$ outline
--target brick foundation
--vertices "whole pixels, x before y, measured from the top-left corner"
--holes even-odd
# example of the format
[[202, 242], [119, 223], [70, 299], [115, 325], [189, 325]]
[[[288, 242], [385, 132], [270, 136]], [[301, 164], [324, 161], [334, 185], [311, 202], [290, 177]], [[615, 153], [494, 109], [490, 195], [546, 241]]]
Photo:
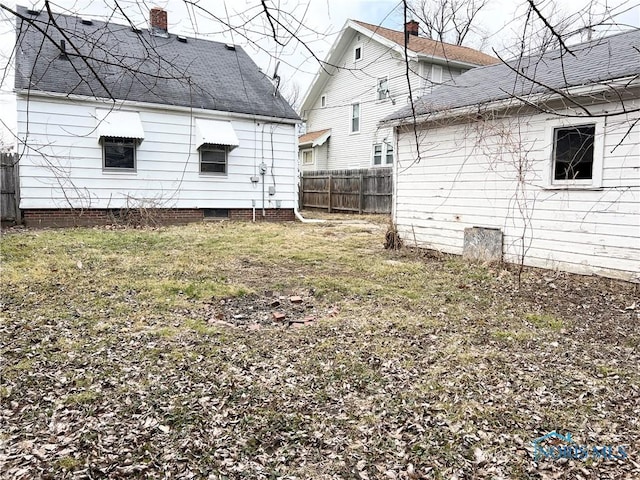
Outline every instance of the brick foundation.
[[[136, 225], [164, 225], [183, 224], [201, 221], [205, 218], [203, 209], [147, 209], [143, 210], [97, 209], [84, 210], [62, 209], [27, 209], [22, 211], [25, 226], [34, 228], [43, 227], [67, 227], [121, 224]], [[270, 221], [274, 222], [295, 220], [294, 209], [267, 209], [263, 218], [261, 209], [256, 209], [256, 221]], [[252, 221], [253, 215], [252, 209], [228, 209], [228, 216], [229, 220], [246, 221]]]
[[[262, 209], [256, 208], [256, 221], [269, 221], [273, 222], [290, 221], [295, 221], [295, 215], [293, 209], [266, 209], [264, 218], [262, 215]], [[229, 209], [229, 219], [243, 221], [253, 221], [253, 209]]]

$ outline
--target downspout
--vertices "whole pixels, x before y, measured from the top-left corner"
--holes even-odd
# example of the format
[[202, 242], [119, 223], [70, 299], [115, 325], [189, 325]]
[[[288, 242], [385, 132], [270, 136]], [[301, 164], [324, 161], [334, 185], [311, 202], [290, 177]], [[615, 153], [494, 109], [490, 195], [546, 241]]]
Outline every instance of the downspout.
[[267, 167], [266, 165], [263, 161], [260, 165], [260, 173], [262, 181], [262, 217], [266, 217], [265, 208], [265, 178]]
[[[397, 230], [397, 188], [399, 172], [399, 157], [400, 159], [399, 150], [399, 140], [401, 131], [401, 127], [398, 126], [394, 128], [394, 133], [393, 137], [395, 158], [393, 163], [392, 176], [392, 208], [391, 217], [393, 225]], [[420, 148], [417, 145], [416, 148]]]
[[318, 219], [305, 219], [301, 214], [298, 209], [297, 203], [295, 206], [294, 204], [294, 214], [297, 220], [298, 219], [300, 222], [305, 223], [324, 223], [325, 221], [326, 220]]

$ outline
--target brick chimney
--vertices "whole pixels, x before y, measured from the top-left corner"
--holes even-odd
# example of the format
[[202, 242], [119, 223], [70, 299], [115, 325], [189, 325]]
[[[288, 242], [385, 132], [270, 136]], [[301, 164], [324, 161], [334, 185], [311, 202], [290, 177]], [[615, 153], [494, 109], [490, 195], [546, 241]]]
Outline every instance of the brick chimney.
[[151, 33], [157, 36], [168, 37], [167, 18], [167, 12], [161, 8], [157, 7], [153, 7], [150, 11], [150, 19]]
[[420, 35], [419, 34], [419, 24], [418, 22], [414, 20], [409, 20], [405, 25], [405, 30], [406, 34], [416, 36]]

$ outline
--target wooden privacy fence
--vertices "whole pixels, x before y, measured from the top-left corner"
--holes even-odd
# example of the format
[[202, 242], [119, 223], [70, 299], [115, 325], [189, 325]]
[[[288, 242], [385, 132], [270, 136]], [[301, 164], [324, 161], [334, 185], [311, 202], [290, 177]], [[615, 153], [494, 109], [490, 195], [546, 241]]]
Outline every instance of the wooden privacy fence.
[[18, 169], [17, 163], [18, 159], [17, 154], [5, 153], [0, 153], [0, 219], [2, 223], [19, 223], [20, 219], [19, 204]]
[[300, 184], [300, 204], [302, 208], [312, 208], [325, 209], [329, 212], [336, 211], [367, 213], [391, 213], [392, 199], [392, 168], [373, 168], [371, 169], [316, 171], [303, 172]]

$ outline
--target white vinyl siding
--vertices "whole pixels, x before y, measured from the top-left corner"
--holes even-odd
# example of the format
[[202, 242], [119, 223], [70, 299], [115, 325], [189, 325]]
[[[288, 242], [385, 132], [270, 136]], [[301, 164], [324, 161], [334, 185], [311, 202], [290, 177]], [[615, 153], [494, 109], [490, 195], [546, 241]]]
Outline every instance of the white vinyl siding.
[[[381, 143], [384, 138], [392, 139], [391, 129], [380, 129], [377, 122], [406, 104], [408, 93], [403, 61], [387, 48], [364, 37], [359, 41], [355, 37], [345, 49], [341, 63], [352, 62], [355, 48], [358, 44], [363, 46], [362, 54], [366, 56], [356, 70], [339, 69], [332, 72], [317, 99], [313, 110], [304, 113], [307, 120], [307, 131], [315, 131], [332, 128], [331, 143], [326, 150], [326, 160], [316, 156], [316, 169], [369, 168], [372, 164], [372, 144]], [[355, 135], [351, 134], [351, 103], [361, 102], [360, 134]], [[395, 105], [391, 100], [377, 101], [377, 79], [388, 76], [388, 88]], [[412, 86], [417, 93], [421, 85], [416, 64], [411, 63]], [[327, 95], [327, 108], [320, 108], [320, 95]], [[376, 61], [367, 61], [374, 57]], [[347, 150], [350, 155], [343, 155]]]
[[[556, 189], [548, 188], [548, 172], [552, 172], [552, 132], [558, 122], [545, 113], [477, 123], [430, 126], [419, 131], [421, 160], [417, 162], [414, 134], [408, 128], [399, 134], [395, 179], [394, 220], [403, 239], [410, 245], [416, 241], [419, 246], [456, 254], [462, 254], [464, 227], [500, 228], [504, 235], [504, 258], [510, 262], [517, 262], [524, 246], [526, 265], [635, 280], [640, 278], [640, 123], [633, 124], [640, 115], [636, 113], [611, 117], [596, 126], [596, 142], [602, 142], [601, 184], [599, 188], [584, 186]], [[601, 106], [601, 111], [621, 111], [621, 105], [614, 103]], [[625, 101], [625, 108], [630, 111], [640, 106], [640, 101]], [[513, 144], [520, 145], [521, 156], [512, 156]], [[515, 181], [522, 166], [524, 184]], [[578, 124], [592, 124], [584, 120]]]
[[[313, 102], [314, 107], [308, 111], [302, 112], [307, 122], [307, 131], [316, 131], [332, 128], [331, 143], [328, 147], [326, 161], [316, 159], [316, 169], [336, 169], [367, 168], [372, 165], [372, 145], [393, 137], [391, 130], [379, 127], [378, 122], [408, 103], [409, 91], [405, 74], [405, 64], [400, 55], [379, 44], [363, 35], [355, 35], [344, 48], [341, 59], [336, 64], [348, 67], [353, 65], [355, 48], [360, 46], [363, 57], [362, 61], [358, 61], [355, 69], [347, 68], [332, 70], [323, 85], [319, 86], [319, 94]], [[430, 83], [432, 64], [424, 61], [416, 62], [411, 61], [409, 74], [414, 98], [420, 95]], [[351, 134], [351, 104], [361, 102], [361, 112], [359, 134], [355, 135]], [[378, 81], [386, 77], [389, 94], [384, 101], [378, 100]], [[443, 81], [448, 81], [453, 75], [446, 66], [442, 66]], [[321, 108], [321, 97], [326, 95], [327, 101], [326, 108]], [[347, 150], [350, 155], [343, 155]]]
[[24, 139], [28, 119], [29, 145], [38, 150], [26, 150], [20, 161], [21, 208], [120, 208], [141, 205], [166, 208], [251, 208], [253, 199], [260, 204], [262, 194], [251, 184], [250, 177], [258, 174], [258, 168], [263, 159], [268, 166], [267, 177], [271, 185], [275, 181], [276, 195], [270, 196], [266, 208], [274, 208], [276, 200], [280, 200], [282, 208], [294, 208], [297, 200], [297, 148], [295, 125], [260, 122], [198, 110], [193, 113], [194, 117], [231, 121], [239, 140], [239, 146], [229, 152], [226, 177], [200, 174], [200, 154], [196, 147], [195, 122], [189, 113], [149, 107], [138, 109], [144, 129], [144, 139], [136, 149], [136, 171], [103, 171], [102, 150], [95, 127], [95, 112], [99, 102], [44, 99], [31, 96], [28, 105], [24, 98], [18, 97], [18, 133]]

